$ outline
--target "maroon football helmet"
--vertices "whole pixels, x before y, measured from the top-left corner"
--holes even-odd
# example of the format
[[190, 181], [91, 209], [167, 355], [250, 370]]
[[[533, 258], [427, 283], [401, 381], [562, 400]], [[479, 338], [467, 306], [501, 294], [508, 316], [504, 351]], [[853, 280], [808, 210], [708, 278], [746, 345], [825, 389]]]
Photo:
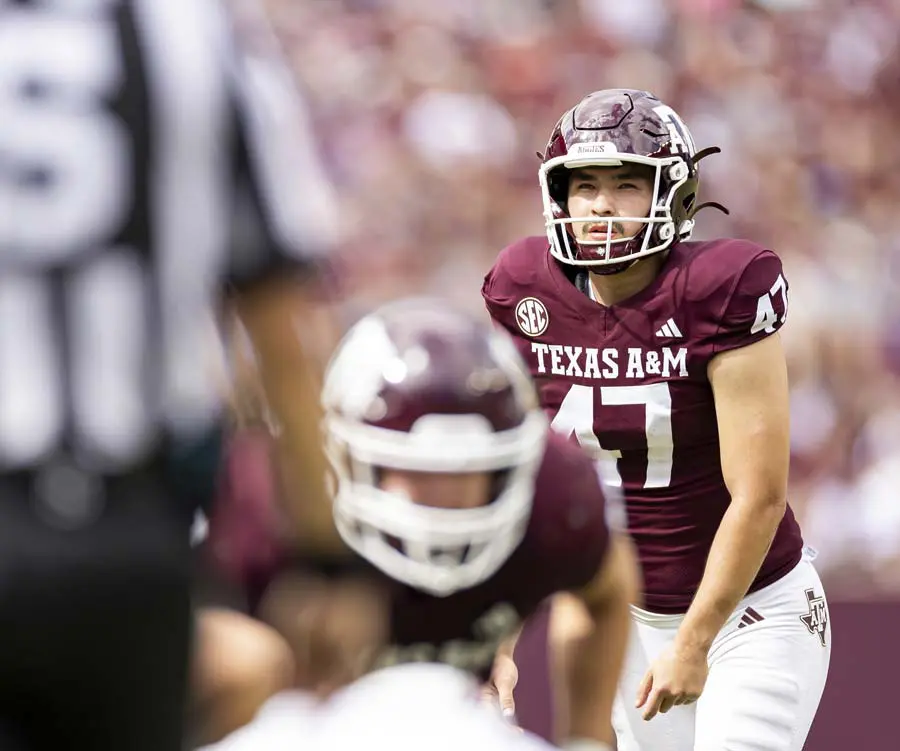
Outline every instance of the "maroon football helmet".
[[[693, 216], [702, 206], [695, 206], [699, 182], [697, 163], [702, 157], [720, 150], [714, 147], [697, 153], [691, 134], [677, 113], [648, 92], [624, 89], [611, 89], [591, 93], [563, 115], [553, 130], [542, 158], [539, 174], [546, 227], [552, 255], [563, 263], [590, 268], [594, 273], [617, 273], [641, 257], [665, 250], [675, 241], [689, 239], [694, 226]], [[605, 221], [597, 217], [571, 217], [567, 210], [569, 170], [588, 166], [620, 166], [625, 163], [648, 165], [655, 169], [653, 202], [647, 217], [609, 217], [606, 221], [643, 223], [643, 229], [631, 238], [612, 239], [612, 226], [605, 241], [576, 241], [571, 230], [573, 223]]]
[[[525, 366], [508, 336], [488, 324], [453, 310], [443, 300], [411, 299], [386, 305], [358, 321], [345, 336], [329, 364], [323, 389], [324, 423], [327, 452], [335, 475], [334, 516], [345, 542], [393, 578], [439, 596], [473, 586], [493, 574], [519, 544], [530, 516], [535, 476], [543, 456], [548, 426]], [[439, 508], [422, 505], [378, 487], [380, 468], [429, 473], [492, 473], [494, 491], [484, 506], [473, 508]]]

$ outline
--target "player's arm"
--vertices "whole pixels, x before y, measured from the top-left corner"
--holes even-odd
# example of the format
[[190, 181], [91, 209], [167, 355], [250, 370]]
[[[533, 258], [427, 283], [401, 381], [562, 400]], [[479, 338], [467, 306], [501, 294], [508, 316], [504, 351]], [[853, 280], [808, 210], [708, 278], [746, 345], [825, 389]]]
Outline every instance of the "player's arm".
[[[636, 701], [646, 721], [678, 704], [692, 703], [702, 694], [708, 673], [707, 656], [714, 639], [755, 579], [785, 512], [789, 455], [788, 379], [785, 358], [777, 331], [785, 321], [788, 308], [788, 287], [777, 255], [754, 246], [734, 244], [730, 253], [752, 255], [738, 279], [722, 276], [721, 285], [708, 296], [710, 339], [715, 351], [706, 368], [717, 414], [721, 469], [731, 500], [714, 537], [700, 584], [672, 645], [655, 659], [640, 685]], [[725, 291], [720, 307], [718, 292]]]
[[319, 393], [325, 362], [337, 338], [337, 328], [324, 301], [322, 278], [323, 261], [337, 241], [334, 189], [324, 173], [304, 103], [272, 37], [260, 32], [253, 48], [234, 48], [230, 66], [230, 88], [235, 122], [234, 167], [237, 177], [229, 270], [228, 314], [238, 317], [252, 346], [254, 365], [267, 408], [277, 423], [277, 462], [286, 510], [293, 522], [291, 530], [306, 551], [313, 554], [339, 547], [325, 484], [326, 462], [321, 446]]
[[192, 655], [192, 695], [188, 710], [192, 716], [190, 724], [195, 745], [209, 744], [222, 739], [252, 720], [261, 706], [272, 696], [291, 685], [294, 665], [289, 646], [272, 628], [243, 614], [225, 609], [207, 607], [198, 609], [196, 645]]
[[286, 510], [293, 522], [291, 531], [309, 552], [325, 551], [338, 542], [331, 516], [331, 506], [325, 487], [326, 463], [321, 443], [319, 395], [324, 364], [317, 352], [326, 347], [323, 342], [304, 341], [298, 330], [299, 325], [319, 326], [320, 335], [333, 327], [317, 298], [313, 281], [298, 281], [289, 277], [269, 280], [231, 297], [231, 312], [238, 317], [252, 343], [255, 374], [265, 398], [265, 406], [277, 422], [276, 457]]
[[780, 336], [776, 333], [750, 345], [721, 353], [713, 358], [708, 368], [716, 408], [722, 470], [732, 500], [712, 544], [703, 578], [679, 632], [678, 641], [683, 647], [707, 653], [714, 638], [749, 588], [757, 574], [785, 512], [789, 458], [789, 395], [786, 363]]
[[[565, 703], [569, 711], [562, 711], [558, 731], [563, 747], [587, 751], [604, 748], [601, 744], [611, 744], [614, 738], [610, 720], [614, 698], [627, 647], [630, 628], [629, 605], [637, 600], [639, 592], [639, 572], [631, 542], [625, 535], [611, 533], [609, 548], [599, 571], [587, 587], [573, 593], [583, 606], [581, 614], [574, 608], [565, 608], [565, 600], [554, 604], [555, 611], [551, 625], [551, 640], [558, 648], [553, 656], [554, 667], [565, 691]], [[568, 627], [561, 619], [572, 618]]]
[[[556, 723], [555, 736], [563, 740], [563, 746], [591, 751], [602, 748], [613, 739], [610, 721], [612, 705], [627, 643], [630, 621], [628, 607], [639, 595], [639, 572], [630, 539], [622, 535], [613, 535], [601, 568], [586, 587], [576, 592], [562, 592], [552, 597], [548, 633], [548, 647]], [[486, 690], [489, 702], [498, 702], [505, 715], [514, 714], [514, 690], [518, 681], [518, 671], [514, 661], [514, 650], [522, 629], [499, 646], [493, 665], [491, 686]]]
[[515, 706], [514, 691], [518, 682], [518, 669], [515, 663], [515, 649], [523, 627], [519, 627], [516, 632], [502, 642], [496, 651], [493, 662], [490, 680], [483, 687], [483, 697], [488, 706], [499, 707], [503, 716], [512, 721], [515, 717]]

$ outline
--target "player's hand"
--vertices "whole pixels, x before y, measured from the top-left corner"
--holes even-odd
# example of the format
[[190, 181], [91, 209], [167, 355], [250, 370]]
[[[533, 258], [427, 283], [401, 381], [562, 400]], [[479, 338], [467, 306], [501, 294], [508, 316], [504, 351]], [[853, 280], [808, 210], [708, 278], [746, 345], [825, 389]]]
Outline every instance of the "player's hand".
[[505, 654], [498, 654], [495, 658], [490, 679], [484, 687], [484, 697], [486, 702], [493, 706], [499, 706], [502, 715], [511, 722], [515, 722], [515, 709], [514, 690], [518, 681], [518, 670], [512, 658]]
[[689, 704], [697, 700], [701, 694], [706, 682], [708, 673], [707, 654], [703, 650], [680, 649], [672, 646], [659, 655], [645, 675], [638, 689], [635, 707], [644, 709], [642, 715], [644, 720], [650, 720], [658, 713], [665, 713], [674, 706]]

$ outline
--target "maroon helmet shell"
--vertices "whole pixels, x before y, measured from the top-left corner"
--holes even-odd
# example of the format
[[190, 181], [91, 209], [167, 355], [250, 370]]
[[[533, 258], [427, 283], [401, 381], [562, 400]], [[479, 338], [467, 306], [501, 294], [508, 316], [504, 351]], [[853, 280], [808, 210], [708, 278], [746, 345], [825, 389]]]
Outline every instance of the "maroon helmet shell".
[[[346, 542], [394, 578], [441, 595], [478, 583], [496, 570], [518, 544], [529, 515], [534, 479], [546, 439], [547, 424], [526, 369], [510, 339], [490, 324], [458, 312], [441, 300], [413, 299], [389, 304], [363, 318], [349, 331], [335, 353], [327, 371], [323, 393], [326, 447], [336, 477], [335, 518]], [[378, 488], [380, 468], [435, 473], [494, 473], [496, 494], [476, 509], [450, 509], [422, 506]]]
[[[697, 160], [707, 152], [698, 155], [691, 134], [677, 113], [648, 92], [624, 89], [612, 89], [591, 93], [562, 116], [552, 132], [542, 158], [540, 177], [546, 226], [552, 254], [564, 263], [590, 267], [594, 272], [611, 273], [621, 270], [638, 258], [664, 250], [677, 240], [688, 240], [692, 231], [698, 185]], [[655, 168], [654, 199], [648, 216], [625, 219], [644, 222], [644, 228], [633, 237], [594, 243], [576, 242], [570, 228], [574, 222], [597, 221], [597, 217], [571, 217], [567, 210], [569, 169], [591, 166], [619, 166], [625, 163], [643, 164]]]

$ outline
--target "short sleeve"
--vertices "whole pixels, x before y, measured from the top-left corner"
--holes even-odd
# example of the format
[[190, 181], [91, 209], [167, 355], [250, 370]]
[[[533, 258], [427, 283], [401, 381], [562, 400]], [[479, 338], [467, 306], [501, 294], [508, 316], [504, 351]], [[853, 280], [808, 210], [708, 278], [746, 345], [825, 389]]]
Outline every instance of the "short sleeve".
[[[518, 309], [524, 299], [540, 297], [547, 299], [552, 297], [547, 288], [546, 280], [539, 271], [547, 259], [546, 240], [536, 237], [528, 237], [515, 242], [502, 250], [498, 255], [493, 266], [485, 276], [481, 291], [487, 310], [494, 321], [516, 338], [520, 338], [523, 331], [528, 332], [527, 315], [520, 319]], [[542, 309], [544, 304], [538, 303]]]
[[779, 257], [771, 251], [765, 250], [754, 257], [743, 270], [726, 304], [713, 341], [713, 351], [717, 353], [747, 346], [776, 332], [783, 326], [787, 318], [789, 289]]
[[545, 458], [545, 465], [536, 485], [533, 523], [540, 548], [537, 557], [546, 563], [545, 575], [552, 577], [551, 588], [556, 591], [581, 589], [592, 581], [603, 564], [610, 541], [610, 531], [607, 521], [607, 505], [605, 493], [594, 463], [582, 449], [559, 435], [551, 434]]
[[575, 516], [582, 515], [581, 523], [575, 525], [566, 553], [569, 563], [570, 580], [563, 582], [564, 588], [572, 590], [581, 588], [593, 581], [605, 560], [610, 546], [611, 536], [607, 515], [609, 508], [599, 480], [595, 473], [594, 481], [590, 483], [590, 490], [580, 499], [582, 507], [572, 510]]
[[234, 36], [229, 38], [224, 61], [234, 135], [232, 167], [235, 182], [228, 275], [233, 286], [246, 286], [265, 276], [299, 266], [319, 266], [339, 241], [335, 191], [325, 168], [306, 102], [275, 42], [266, 45], [264, 33], [257, 44], [239, 44]]
[[482, 296], [487, 310], [494, 324], [513, 335], [517, 334], [511, 320], [512, 314], [509, 300], [504, 296], [498, 296], [495, 283], [498, 276], [502, 277], [504, 270], [499, 263], [493, 266], [484, 278], [482, 289]]

